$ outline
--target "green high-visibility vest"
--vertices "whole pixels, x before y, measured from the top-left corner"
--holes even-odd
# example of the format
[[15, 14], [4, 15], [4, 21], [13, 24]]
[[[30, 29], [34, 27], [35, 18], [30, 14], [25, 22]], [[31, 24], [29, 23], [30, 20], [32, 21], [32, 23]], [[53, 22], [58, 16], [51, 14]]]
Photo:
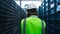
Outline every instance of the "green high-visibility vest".
[[[42, 34], [42, 20], [39, 18], [35, 16], [31, 16], [27, 18], [26, 19], [26, 34]], [[22, 34], [23, 34], [23, 28], [24, 18], [21, 22], [21, 24]], [[46, 24], [44, 20], [44, 29], [46, 26]]]

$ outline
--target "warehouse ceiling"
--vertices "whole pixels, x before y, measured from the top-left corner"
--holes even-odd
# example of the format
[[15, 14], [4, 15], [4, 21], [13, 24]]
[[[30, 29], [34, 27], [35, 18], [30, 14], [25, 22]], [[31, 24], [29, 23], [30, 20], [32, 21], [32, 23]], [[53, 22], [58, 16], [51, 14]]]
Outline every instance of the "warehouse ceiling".
[[[24, 1], [43, 1], [41, 0], [21, 0]], [[18, 1], [20, 0], [15, 0]]]
[[[40, 4], [44, 1], [42, 0], [14, 0], [17, 4], [23, 8], [24, 8], [24, 6], [25, 4], [34, 3], [37, 7], [37, 8], [42, 5]], [[20, 2], [21, 1], [23, 2]], [[28, 2], [29, 3], [27, 3], [27, 2]], [[37, 4], [38, 4], [39, 5], [37, 5]]]
[[[42, 0], [21, 0], [24, 1], [44, 1]], [[19, 0], [14, 0], [17, 1], [21, 1]]]

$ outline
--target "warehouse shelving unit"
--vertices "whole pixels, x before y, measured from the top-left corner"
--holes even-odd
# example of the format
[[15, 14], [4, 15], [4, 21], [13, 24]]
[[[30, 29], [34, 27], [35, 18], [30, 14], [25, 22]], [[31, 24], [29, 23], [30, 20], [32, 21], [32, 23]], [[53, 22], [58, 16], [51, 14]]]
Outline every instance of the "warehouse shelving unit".
[[[20, 26], [21, 22], [20, 24], [22, 18], [26, 17], [25, 16], [25, 13], [23, 9], [19, 6], [16, 4], [14, 0], [0, 0], [0, 34], [21, 34], [21, 24]], [[20, 20], [20, 21], [19, 22], [19, 20]]]
[[[44, 0], [44, 2], [42, 4], [44, 3], [44, 6], [41, 5], [39, 11], [40, 14], [41, 14], [40, 10], [41, 11], [45, 10], [43, 11], [45, 12], [41, 12], [44, 13], [44, 16], [43, 14], [44, 18], [43, 16], [44, 19], [46, 22], [47, 23], [46, 34], [59, 34], [60, 30], [60, 24], [59, 26], [60, 22], [59, 24], [60, 20], [59, 22], [60, 18], [60, 8], [59, 10], [60, 6], [60, 0]], [[41, 10], [42, 8], [43, 6], [44, 8], [45, 9]], [[42, 16], [43, 15], [39, 16], [42, 17]], [[42, 18], [41, 17], [41, 19], [42, 19]]]

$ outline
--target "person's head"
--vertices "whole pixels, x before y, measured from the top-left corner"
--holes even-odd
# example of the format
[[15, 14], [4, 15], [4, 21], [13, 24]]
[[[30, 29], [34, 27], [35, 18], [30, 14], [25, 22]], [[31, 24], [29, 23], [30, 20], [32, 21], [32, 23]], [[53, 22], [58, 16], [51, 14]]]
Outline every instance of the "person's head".
[[33, 15], [37, 15], [37, 13], [36, 8], [31, 8], [33, 9], [27, 9], [27, 15], [29, 16]]
[[37, 13], [36, 8], [37, 8], [35, 4], [28, 4], [27, 13], [28, 17], [32, 15], [37, 15]]

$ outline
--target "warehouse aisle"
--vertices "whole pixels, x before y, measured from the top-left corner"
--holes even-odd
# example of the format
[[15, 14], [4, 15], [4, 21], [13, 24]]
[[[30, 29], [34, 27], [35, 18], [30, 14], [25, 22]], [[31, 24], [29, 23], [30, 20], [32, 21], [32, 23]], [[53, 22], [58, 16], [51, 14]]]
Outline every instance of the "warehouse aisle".
[[[24, 0], [0, 0], [0, 34], [21, 34], [21, 20], [26, 17], [26, 13], [25, 12], [26, 12], [25, 10], [26, 10], [25, 7], [21, 7], [25, 5], [24, 3], [21, 3], [22, 1], [26, 2], [28, 0], [24, 1]], [[60, 0], [44, 0], [43, 2], [42, 0], [37, 0], [37, 1], [40, 1], [39, 3], [41, 3], [41, 4], [39, 4], [37, 3], [38, 5], [37, 6], [38, 8], [37, 7], [38, 15], [40, 19], [45, 20], [47, 25], [45, 30], [47, 31], [45, 32], [46, 34], [60, 34]], [[31, 0], [31, 1], [33, 1]], [[41, 1], [42, 1], [42, 2]]]

